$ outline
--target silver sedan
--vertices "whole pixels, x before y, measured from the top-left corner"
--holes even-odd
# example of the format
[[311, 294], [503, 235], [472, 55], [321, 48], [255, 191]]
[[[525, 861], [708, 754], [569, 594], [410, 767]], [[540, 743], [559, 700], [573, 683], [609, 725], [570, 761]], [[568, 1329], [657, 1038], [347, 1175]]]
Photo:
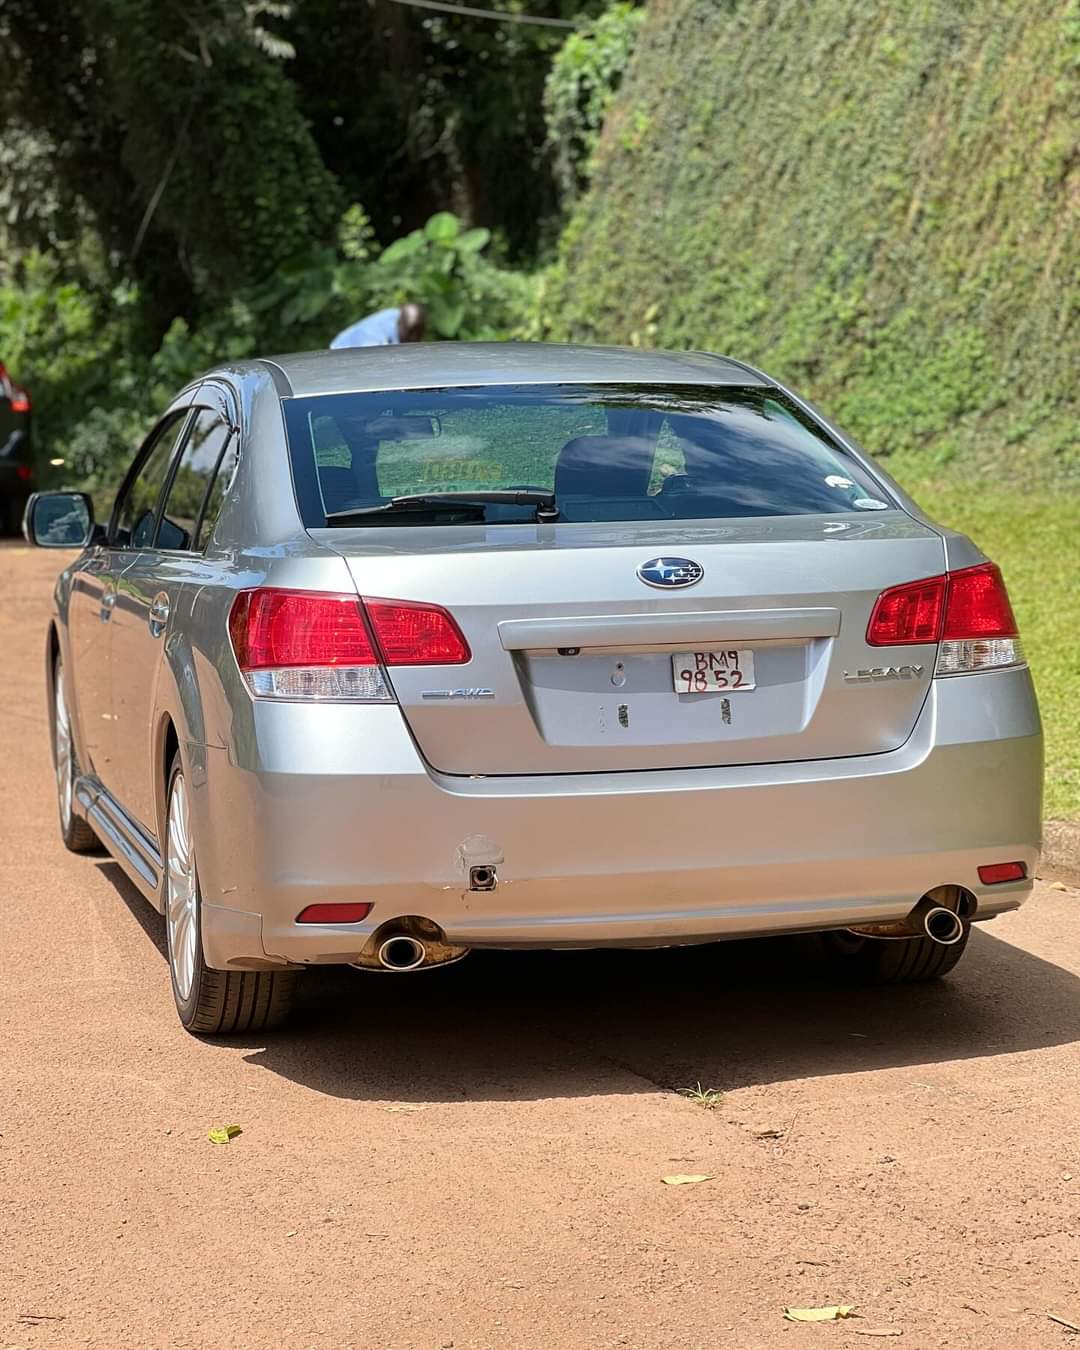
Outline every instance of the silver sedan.
[[27, 505], [26, 535], [41, 546], [82, 548], [58, 578], [46, 645], [61, 833], [69, 849], [106, 848], [165, 919], [172, 989], [183, 1025], [199, 1034], [258, 1030], [282, 1021], [302, 967], [337, 962], [376, 972], [409, 972], [456, 961], [475, 948], [658, 946], [804, 932], [839, 972], [873, 982], [936, 978], [956, 965], [972, 924], [1018, 906], [1030, 891], [1040, 840], [1042, 741], [1036, 701], [1001, 574], [967, 538], [935, 524], [835, 426], [781, 383], [737, 361], [706, 355], [533, 345], [435, 344], [308, 354], [220, 367], [179, 393], [136, 453], [105, 524], [81, 493], [40, 493]]

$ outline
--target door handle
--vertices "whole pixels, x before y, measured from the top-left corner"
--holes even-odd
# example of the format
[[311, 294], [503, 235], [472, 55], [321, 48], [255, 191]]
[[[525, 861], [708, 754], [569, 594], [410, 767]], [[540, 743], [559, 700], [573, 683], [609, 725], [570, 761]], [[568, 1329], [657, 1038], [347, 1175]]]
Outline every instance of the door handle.
[[151, 634], [155, 637], [160, 637], [164, 631], [170, 614], [170, 604], [168, 594], [160, 592], [154, 597], [148, 613], [148, 624]]
[[115, 589], [111, 589], [103, 592], [100, 602], [100, 606], [99, 617], [102, 622], [108, 622], [111, 617], [112, 612], [116, 602], [117, 596]]

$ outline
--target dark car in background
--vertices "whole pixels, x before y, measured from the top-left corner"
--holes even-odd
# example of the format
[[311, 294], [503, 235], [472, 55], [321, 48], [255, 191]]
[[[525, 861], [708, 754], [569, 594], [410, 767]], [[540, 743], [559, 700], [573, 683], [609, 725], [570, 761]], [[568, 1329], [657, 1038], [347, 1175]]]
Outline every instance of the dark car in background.
[[18, 534], [26, 501], [35, 487], [31, 426], [31, 402], [29, 393], [11, 379], [4, 364], [0, 360], [0, 534]]

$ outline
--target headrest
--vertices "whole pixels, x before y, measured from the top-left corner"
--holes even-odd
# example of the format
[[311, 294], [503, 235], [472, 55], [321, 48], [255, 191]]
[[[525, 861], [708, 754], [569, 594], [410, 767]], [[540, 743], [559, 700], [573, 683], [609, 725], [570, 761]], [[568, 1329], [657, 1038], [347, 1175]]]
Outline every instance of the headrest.
[[628, 437], [589, 435], [573, 438], [564, 445], [556, 460], [554, 488], [557, 496], [642, 497], [646, 495], [655, 452], [655, 441], [645, 437]]

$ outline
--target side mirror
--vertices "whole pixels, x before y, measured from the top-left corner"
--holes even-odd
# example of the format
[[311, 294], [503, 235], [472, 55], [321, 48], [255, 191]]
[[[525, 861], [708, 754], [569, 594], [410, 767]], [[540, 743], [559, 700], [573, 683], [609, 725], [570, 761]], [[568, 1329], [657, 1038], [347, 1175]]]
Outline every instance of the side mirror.
[[90, 542], [95, 533], [93, 506], [90, 498], [86, 493], [57, 491], [33, 493], [28, 500], [24, 515], [23, 533], [29, 543], [45, 548], [82, 548]]

